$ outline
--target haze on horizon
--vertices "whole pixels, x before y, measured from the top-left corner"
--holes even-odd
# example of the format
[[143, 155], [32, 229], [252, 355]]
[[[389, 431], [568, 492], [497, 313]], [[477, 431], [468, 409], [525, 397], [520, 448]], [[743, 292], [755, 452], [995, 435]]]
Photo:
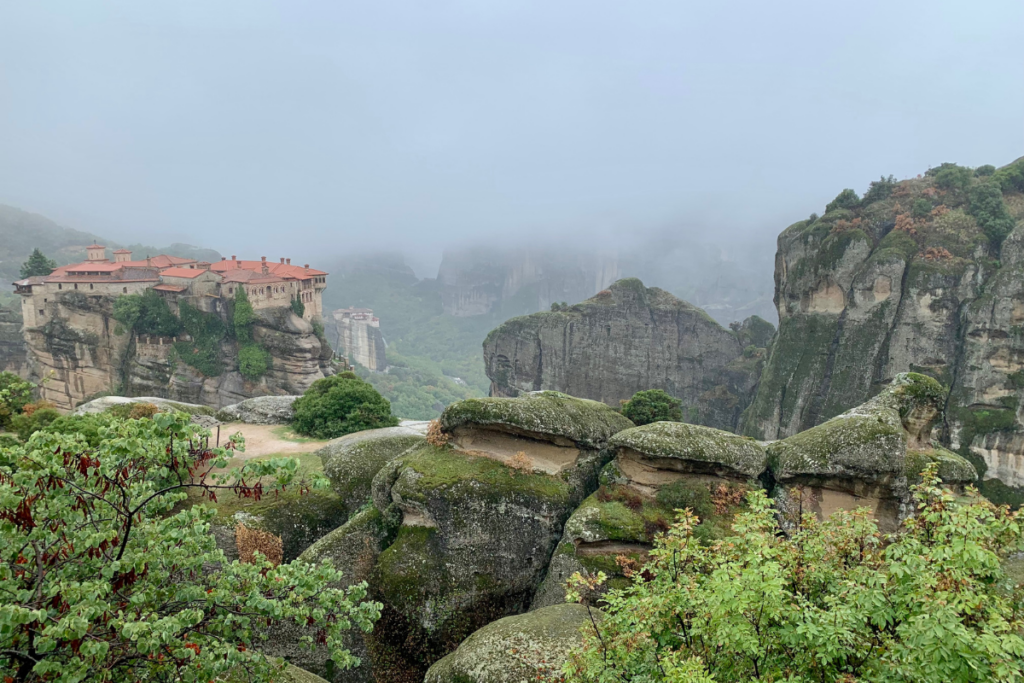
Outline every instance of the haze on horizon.
[[862, 191], [881, 175], [912, 176], [942, 162], [1005, 165], [1024, 151], [1024, 4], [1014, 0], [844, 3], [730, 1], [700, 5], [666, 1], [616, 2], [457, 1], [368, 3], [237, 0], [222, 2], [65, 2], [0, 4], [0, 201], [126, 243], [183, 241], [229, 253], [341, 254], [351, 250], [400, 248], [429, 260], [446, 246], [587, 238], [589, 245], [625, 235], [695, 234], [719, 244], [755, 243], [770, 249], [779, 230], [823, 206], [844, 186]]

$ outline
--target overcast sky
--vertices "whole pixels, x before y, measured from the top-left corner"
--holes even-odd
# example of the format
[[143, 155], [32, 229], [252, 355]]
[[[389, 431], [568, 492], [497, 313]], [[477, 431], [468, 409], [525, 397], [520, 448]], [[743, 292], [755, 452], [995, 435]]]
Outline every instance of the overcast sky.
[[1004, 164], [1024, 153], [1024, 3], [1019, 0], [713, 1], [488, 0], [370, 1], [0, 1], [0, 202], [42, 213], [60, 222], [127, 242], [187, 241], [231, 253], [294, 253], [301, 239], [316, 250], [408, 246], [430, 252], [449, 244], [527, 236], [699, 229], [725, 242], [751, 231], [770, 243], [781, 228], [823, 207], [843, 186], [861, 191], [881, 174], [909, 177], [943, 161]]

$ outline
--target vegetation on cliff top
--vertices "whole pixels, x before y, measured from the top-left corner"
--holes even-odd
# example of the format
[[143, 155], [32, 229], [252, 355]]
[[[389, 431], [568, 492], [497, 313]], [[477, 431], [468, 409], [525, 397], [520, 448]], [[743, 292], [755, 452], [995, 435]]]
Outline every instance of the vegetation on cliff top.
[[[759, 490], [748, 495], [750, 510], [737, 515], [730, 538], [710, 546], [692, 542], [696, 520], [689, 510], [656, 543], [649, 562], [630, 571], [632, 585], [603, 594], [604, 620], [591, 622], [584, 645], [572, 654], [564, 670], [570, 683], [596, 683], [609, 680], [688, 681], [707, 683], [714, 681], [783, 680], [799, 683], [814, 681], [1014, 681], [1024, 676], [1024, 592], [1004, 572], [1002, 561], [1024, 548], [1021, 513], [998, 508], [974, 494], [963, 499], [940, 487], [932, 467], [914, 493], [919, 512], [894, 537], [884, 538], [866, 510], [837, 513], [822, 523], [809, 514], [792, 536], [779, 535], [771, 502]], [[569, 597], [587, 601], [605, 577], [573, 575]]]
[[622, 414], [636, 425], [640, 426], [660, 421], [670, 421], [681, 422], [683, 418], [681, 400], [677, 399], [660, 389], [637, 391], [631, 398], [622, 405]]
[[55, 261], [46, 257], [38, 248], [35, 248], [20, 268], [20, 277], [25, 278], [33, 276], [45, 276], [50, 274], [57, 266]]

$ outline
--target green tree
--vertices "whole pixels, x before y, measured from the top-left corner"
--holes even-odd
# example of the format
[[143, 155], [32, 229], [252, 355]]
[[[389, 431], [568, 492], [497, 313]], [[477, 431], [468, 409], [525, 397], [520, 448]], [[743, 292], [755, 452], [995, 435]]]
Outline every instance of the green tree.
[[114, 302], [112, 315], [126, 330], [132, 330], [137, 334], [171, 337], [176, 336], [181, 332], [182, 324], [178, 317], [171, 310], [165, 299], [154, 290], [150, 289], [141, 294], [132, 294], [120, 295]]
[[255, 381], [265, 375], [269, 368], [271, 360], [269, 353], [254, 343], [250, 343], [239, 347], [239, 371], [242, 376], [251, 381]]
[[[1020, 680], [1024, 674], [1024, 597], [1003, 572], [1001, 561], [1023, 547], [1021, 528], [1024, 513], [996, 507], [972, 491], [966, 500], [941, 487], [932, 465], [914, 491], [917, 514], [892, 538], [880, 534], [867, 509], [836, 513], [823, 523], [809, 513], [791, 537], [780, 534], [771, 502], [762, 491], [749, 495], [750, 511], [737, 515], [732, 536], [710, 546], [697, 543], [692, 534], [697, 520], [689, 510], [680, 514], [679, 522], [657, 540], [649, 562], [640, 570], [631, 572], [632, 585], [605, 594], [605, 618], [594, 621], [582, 646], [565, 666], [568, 682], [647, 681], [651, 683], [769, 681], [793, 683], [971, 682]], [[585, 600], [604, 578], [576, 575], [570, 580], [571, 598]]]
[[992, 179], [999, 184], [1003, 192], [1009, 193], [1014, 192], [1024, 192], [1024, 160], [1020, 160], [994, 172]]
[[963, 192], [967, 190], [971, 182], [974, 175], [971, 169], [959, 166], [953, 163], [943, 163], [936, 169], [930, 169], [928, 173], [934, 176], [935, 185], [941, 189], [956, 192]]
[[975, 176], [979, 177], [983, 177], [990, 176], [994, 174], [996, 170], [994, 166], [990, 164], [986, 165], [982, 165], [975, 169]]
[[874, 202], [886, 199], [891, 196], [896, 186], [896, 180], [895, 176], [891, 175], [887, 177], [883, 176], [877, 181], [870, 183], [869, 187], [864, 196], [860, 204], [866, 206]]
[[304, 304], [298, 296], [294, 296], [291, 301], [291, 308], [294, 314], [299, 317], [303, 317], [305, 312], [305, 308]]
[[235, 296], [233, 316], [233, 323], [235, 335], [239, 342], [247, 342], [252, 340], [251, 327], [256, 320], [256, 316], [252, 306], [243, 287], [237, 286], [235, 292]]
[[5, 371], [0, 373], [0, 428], [10, 429], [12, 418], [18, 414], [31, 402], [34, 385], [22, 379], [16, 374]]
[[20, 274], [22, 278], [34, 276], [43, 276], [51, 274], [58, 266], [55, 261], [46, 257], [37, 247], [30, 255], [27, 261], [23, 263], [20, 270]]
[[655, 389], [636, 392], [629, 401], [623, 404], [622, 411], [623, 415], [639, 426], [659, 421], [671, 421], [680, 422], [684, 419], [681, 408], [682, 402], [661, 389]]
[[990, 181], [981, 183], [971, 188], [968, 198], [968, 212], [975, 217], [978, 225], [994, 245], [999, 246], [1014, 228], [1015, 222], [1009, 212], [1003, 199], [1002, 192], [998, 184]]
[[929, 200], [922, 197], [915, 200], [911, 209], [911, 215], [915, 218], [925, 218], [929, 216], [933, 207], [931, 202]]
[[299, 433], [323, 439], [334, 438], [362, 430], [398, 425], [398, 419], [392, 416], [390, 402], [381, 396], [374, 387], [348, 372], [315, 381], [303, 395], [294, 402], [295, 415], [292, 427]]
[[[274, 566], [259, 555], [255, 564], [228, 563], [209, 530], [214, 511], [202, 505], [180, 507], [190, 489], [212, 500], [232, 492], [254, 499], [286, 485], [307, 486], [296, 478], [297, 460], [248, 461], [244, 467], [218, 476], [210, 471], [226, 467], [231, 451], [208, 447], [209, 436], [182, 414], [158, 413], [151, 419], [117, 421], [105, 429], [97, 446], [90, 449], [79, 435], [37, 432], [27, 445], [0, 450], [0, 669], [13, 681], [212, 681], [229, 674], [248, 681], [274, 681], [281, 667], [257, 650], [273, 624], [291, 623], [307, 647], [328, 647], [335, 665], [346, 669], [357, 661], [340, 643], [343, 632], [355, 625], [367, 632], [379, 615], [380, 605], [365, 601], [365, 583], [343, 590], [330, 588], [341, 576], [329, 563], [314, 566], [299, 562]], [[244, 447], [240, 434], [232, 442]]]
[[860, 199], [854, 190], [847, 188], [838, 194], [835, 199], [826, 206], [826, 213], [838, 209], [846, 209], [851, 210], [860, 206]]

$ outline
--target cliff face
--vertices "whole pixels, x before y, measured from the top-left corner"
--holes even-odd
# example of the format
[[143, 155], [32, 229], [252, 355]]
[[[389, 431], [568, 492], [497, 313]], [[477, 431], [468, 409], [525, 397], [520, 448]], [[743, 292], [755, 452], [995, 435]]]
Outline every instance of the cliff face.
[[646, 287], [637, 279], [621, 280], [585, 302], [557, 311], [511, 319], [490, 333], [484, 343], [484, 358], [492, 396], [516, 396], [522, 391], [553, 390], [601, 401], [615, 407], [639, 390], [660, 388], [681, 399], [691, 421], [732, 430], [749, 400], [761, 366], [760, 352], [752, 348], [745, 351], [747, 328], [742, 332], [725, 330], [701, 310], [659, 289]]
[[[899, 372], [914, 371], [929, 374], [951, 389], [945, 410], [944, 439], [972, 460], [990, 490], [1024, 486], [1024, 421], [1019, 410], [1024, 384], [1024, 196], [1010, 183], [1004, 197], [986, 207], [980, 199], [983, 184], [998, 184], [998, 177], [974, 177], [968, 170], [943, 172], [892, 184], [860, 201], [855, 196], [842, 208], [834, 202], [824, 216], [796, 223], [778, 237], [775, 299], [781, 323], [755, 398], [743, 420], [743, 432], [762, 439], [784, 438], [821, 423], [870, 398]], [[993, 225], [1013, 230], [1001, 244]], [[1012, 499], [1015, 492], [1003, 491], [994, 497]]]
[[23, 322], [20, 308], [13, 308], [1, 307], [0, 312], [0, 371], [8, 371], [17, 374], [23, 378], [29, 378], [31, 371], [26, 344], [22, 334], [22, 328]]
[[346, 315], [340, 310], [333, 313], [334, 336], [337, 349], [346, 356], [349, 362], [354, 362], [372, 371], [381, 372], [387, 368], [386, 352], [386, 345], [378, 323], [374, 324], [367, 320], [360, 320]]
[[314, 381], [332, 372], [329, 361], [333, 353], [325, 340], [318, 336], [310, 323], [297, 317], [288, 309], [257, 310], [258, 321], [253, 325], [253, 337], [270, 355], [270, 369], [258, 382], [246, 381], [238, 371], [236, 343], [227, 340], [221, 343], [220, 356], [225, 360], [222, 373], [209, 377], [180, 360], [171, 338], [140, 337], [123, 330], [112, 317], [114, 297], [84, 295], [77, 292], [66, 292], [47, 304], [45, 326], [24, 329], [24, 337], [34, 375], [41, 380], [41, 396], [67, 411], [97, 393], [112, 392], [128, 396], [153, 396], [220, 407], [254, 396], [300, 394]]
[[461, 317], [481, 315], [497, 312], [507, 315], [516, 315], [547, 309], [554, 302], [578, 302], [595, 294], [619, 277], [618, 259], [600, 254], [578, 253], [567, 259], [562, 251], [517, 251], [470, 249], [445, 252], [437, 277], [442, 287], [442, 301], [445, 314]]

